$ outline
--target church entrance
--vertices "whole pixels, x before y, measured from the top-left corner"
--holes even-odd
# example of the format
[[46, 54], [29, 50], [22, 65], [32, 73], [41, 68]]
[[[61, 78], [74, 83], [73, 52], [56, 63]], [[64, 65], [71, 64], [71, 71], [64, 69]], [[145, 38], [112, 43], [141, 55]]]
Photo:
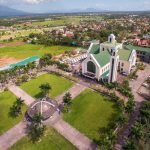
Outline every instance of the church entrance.
[[96, 68], [95, 64], [91, 61], [90, 60], [87, 64], [87, 72], [89, 72], [95, 74], [96, 72]]

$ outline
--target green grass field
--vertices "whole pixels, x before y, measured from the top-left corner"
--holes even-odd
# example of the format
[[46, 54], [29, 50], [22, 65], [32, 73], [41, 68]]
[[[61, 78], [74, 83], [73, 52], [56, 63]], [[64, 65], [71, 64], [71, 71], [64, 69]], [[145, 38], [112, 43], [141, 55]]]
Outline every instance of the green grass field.
[[105, 97], [100, 95], [99, 93], [91, 91], [92, 90], [86, 90], [83, 92], [77, 97], [72, 101], [71, 110], [72, 111], [68, 113], [64, 113], [63, 119], [66, 121], [81, 132], [83, 133], [90, 138], [96, 141], [99, 140], [100, 130], [102, 128], [107, 127], [110, 120], [110, 119], [113, 120], [112, 115], [115, 116], [117, 116], [119, 112], [118, 112], [117, 108], [115, 108], [113, 103], [108, 100], [109, 99]]
[[[7, 92], [0, 93], [0, 135], [2, 134], [11, 128], [16, 124], [20, 122], [23, 119], [24, 115], [24, 114], [16, 118], [9, 117], [11, 116], [9, 114], [10, 108], [16, 100], [16, 98], [11, 92], [7, 91]], [[23, 110], [25, 113], [26, 107], [26, 106], [24, 106]]]
[[27, 36], [31, 33], [41, 33], [44, 31], [41, 29], [28, 29], [26, 30], [9, 31], [5, 31], [5, 35], [1, 36], [0, 39], [1, 40], [7, 40], [11, 38], [14, 38]]
[[73, 84], [72, 82], [66, 79], [55, 75], [49, 74], [45, 74], [41, 76], [40, 76], [35, 79], [30, 80], [30, 81], [25, 83], [21, 85], [21, 88], [25, 91], [30, 95], [36, 98], [40, 97], [39, 96], [40, 90], [39, 86], [44, 83], [48, 82], [51, 85], [52, 89], [50, 92], [50, 96], [54, 98], [55, 97], [61, 94], [70, 88]]
[[13, 57], [19, 59], [21, 59], [29, 57], [35, 55], [39, 56], [43, 56], [46, 53], [51, 53], [53, 55], [58, 55], [64, 53], [66, 51], [70, 51], [74, 49], [73, 47], [65, 46], [50, 46], [46, 47], [42, 45], [37, 45], [27, 44], [23, 44], [25, 45], [16, 46], [1, 48], [0, 49], [0, 57], [5, 57], [5, 56], [9, 57]]
[[19, 141], [13, 146], [9, 149], [12, 150], [76, 150], [76, 148], [63, 137], [56, 132], [56, 131], [52, 129], [48, 129], [48, 130], [45, 137], [43, 137], [41, 142], [38, 142], [34, 144], [31, 141], [30, 142], [28, 137], [25, 137]]

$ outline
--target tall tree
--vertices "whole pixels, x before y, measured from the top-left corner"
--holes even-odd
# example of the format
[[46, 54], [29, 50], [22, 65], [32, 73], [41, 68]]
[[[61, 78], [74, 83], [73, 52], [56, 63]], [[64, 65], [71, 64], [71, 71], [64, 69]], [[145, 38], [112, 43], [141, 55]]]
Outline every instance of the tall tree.
[[46, 129], [46, 127], [42, 124], [43, 116], [42, 118], [41, 114], [35, 114], [35, 116], [33, 116], [31, 124], [29, 126], [29, 137], [30, 137], [32, 142], [34, 143], [40, 140], [41, 137], [43, 136]]
[[39, 88], [41, 89], [42, 96], [48, 96], [48, 94], [49, 94], [51, 89], [52, 89], [49, 83], [43, 83], [45, 84], [41, 84]]
[[72, 104], [71, 103], [72, 98], [70, 93], [68, 92], [64, 95], [63, 100], [63, 102], [68, 105]]

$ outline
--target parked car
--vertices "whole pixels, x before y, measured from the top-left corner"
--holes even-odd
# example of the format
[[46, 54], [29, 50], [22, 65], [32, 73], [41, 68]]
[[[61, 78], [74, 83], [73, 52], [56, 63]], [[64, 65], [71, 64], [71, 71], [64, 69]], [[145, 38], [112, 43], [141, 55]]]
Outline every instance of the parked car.
[[125, 72], [120, 73], [125, 76], [129, 75]]
[[147, 88], [149, 88], [149, 84], [145, 83], [144, 83], [141, 85]]

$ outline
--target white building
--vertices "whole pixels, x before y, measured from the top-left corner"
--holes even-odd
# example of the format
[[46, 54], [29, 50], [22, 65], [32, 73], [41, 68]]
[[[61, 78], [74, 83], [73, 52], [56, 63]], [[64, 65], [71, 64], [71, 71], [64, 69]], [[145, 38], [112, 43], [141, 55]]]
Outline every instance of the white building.
[[100, 80], [102, 79], [106, 79], [110, 82], [113, 82], [117, 80], [117, 71], [124, 72], [128, 74], [131, 72], [133, 66], [135, 66], [136, 62], [136, 51], [134, 50], [129, 50], [124, 48], [122, 43], [117, 43], [113, 34], [112, 34], [108, 37], [108, 41], [100, 44], [101, 45], [92, 43], [89, 48], [87, 54], [88, 52], [87, 57], [82, 63], [82, 74], [87, 77], [94, 79]]

